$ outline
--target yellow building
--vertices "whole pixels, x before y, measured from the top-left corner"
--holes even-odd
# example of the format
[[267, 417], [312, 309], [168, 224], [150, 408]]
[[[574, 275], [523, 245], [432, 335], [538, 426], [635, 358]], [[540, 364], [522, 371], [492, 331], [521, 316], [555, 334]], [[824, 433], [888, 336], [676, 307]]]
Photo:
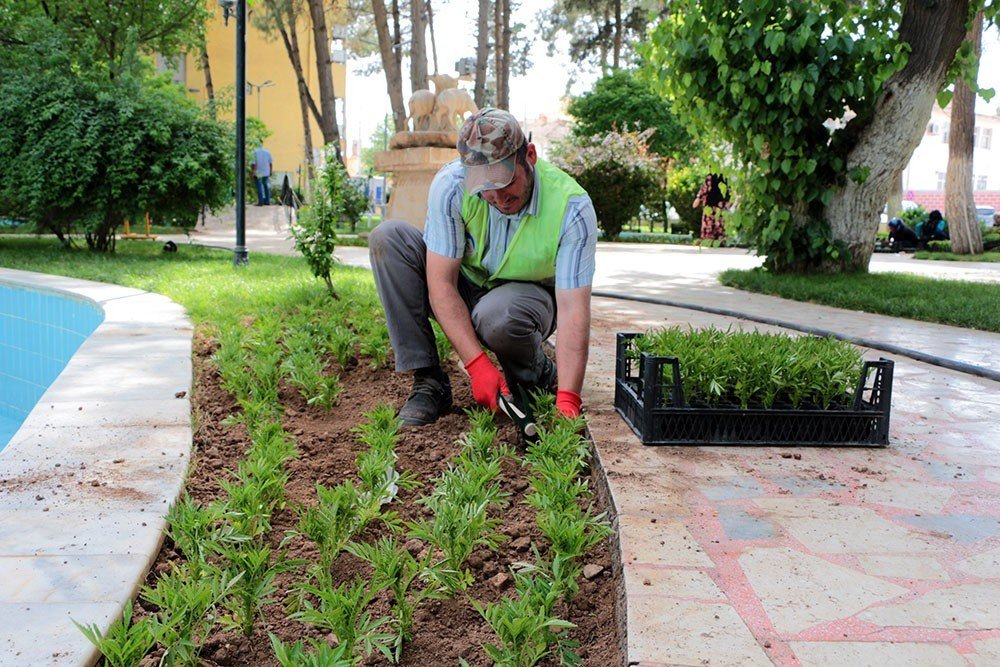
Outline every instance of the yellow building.
[[[251, 12], [246, 28], [246, 77], [247, 83], [246, 116], [260, 118], [273, 134], [264, 143], [273, 156], [273, 172], [291, 173], [293, 183], [299, 183], [299, 171], [305, 162], [305, 140], [296, 77], [280, 35], [268, 36], [255, 27]], [[217, 98], [233, 100], [235, 76], [235, 19], [231, 17], [226, 27], [216, 0], [207, 0], [214, 14], [207, 28], [207, 49], [213, 86]], [[300, 54], [306, 81], [318, 107], [320, 100], [312, 27], [308, 12], [303, 12], [297, 31]], [[205, 79], [198, 54], [190, 54], [174, 76], [201, 103], [207, 102]], [[337, 117], [340, 128], [342, 152], [344, 148], [346, 70], [342, 47], [333, 48], [333, 75]], [[314, 152], [318, 155], [324, 144], [318, 122], [309, 114]], [[222, 117], [234, 118], [235, 102], [223, 110]]]

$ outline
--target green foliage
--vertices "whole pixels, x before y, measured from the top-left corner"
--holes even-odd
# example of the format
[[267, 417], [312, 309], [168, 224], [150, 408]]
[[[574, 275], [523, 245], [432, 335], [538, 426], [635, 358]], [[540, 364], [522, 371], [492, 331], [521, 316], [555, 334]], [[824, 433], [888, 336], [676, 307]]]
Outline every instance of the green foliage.
[[269, 633], [270, 640], [275, 657], [281, 667], [353, 667], [357, 664], [352, 653], [346, 645], [331, 646], [325, 642], [312, 638], [307, 638], [308, 646], [312, 647], [311, 653], [302, 641], [298, 641], [293, 644], [286, 644], [273, 634]]
[[664, 167], [660, 158], [648, 150], [647, 142], [651, 129], [640, 132], [623, 130], [570, 141], [557, 146], [553, 153], [552, 162], [575, 178], [591, 197], [600, 227], [606, 239], [613, 240], [627, 223], [639, 213], [641, 207], [658, 189]]
[[114, 250], [114, 233], [126, 219], [141, 220], [147, 210], [157, 218], [193, 225], [203, 205], [214, 209], [226, 203], [233, 175], [229, 162], [230, 128], [208, 116], [175, 85], [148, 76], [124, 74], [113, 80], [91, 73], [74, 73], [54, 56], [50, 67], [27, 68], [9, 73], [0, 82], [0, 160], [6, 165], [4, 178], [0, 182], [0, 214], [33, 223], [40, 230], [52, 232], [67, 244], [72, 233], [84, 233], [89, 248], [101, 251]]
[[166, 516], [167, 523], [166, 534], [185, 557], [194, 578], [200, 578], [209, 562], [209, 557], [226, 545], [238, 540], [240, 536], [236, 534], [231, 525], [223, 521], [227, 515], [225, 504], [215, 503], [206, 506], [186, 495], [172, 506]]
[[[859, 349], [848, 343], [831, 338], [723, 330], [712, 327], [699, 330], [670, 327], [651, 331], [637, 341], [636, 351], [659, 356], [678, 357], [685, 400], [691, 404], [770, 408], [776, 406], [838, 408], [849, 407], [860, 378], [863, 360]], [[665, 380], [672, 383], [671, 367], [664, 366]]]
[[385, 617], [373, 619], [367, 610], [374, 596], [372, 586], [359, 578], [336, 587], [304, 585], [303, 590], [319, 601], [317, 606], [310, 598], [304, 598], [303, 609], [292, 615], [297, 619], [334, 634], [338, 642], [356, 661], [378, 650], [391, 661], [393, 656], [390, 647], [393, 636], [382, 631], [382, 627], [390, 620]]
[[779, 275], [759, 270], [747, 271], [730, 270], [722, 273], [719, 278], [724, 285], [761, 293], [773, 294], [783, 298], [823, 304], [854, 311], [863, 311], [995, 332], [1000, 332], [1000, 285], [968, 281], [942, 280], [927, 277], [892, 273], [856, 274], [856, 273], [819, 277], [796, 275]]
[[106, 636], [102, 634], [100, 627], [95, 624], [87, 626], [74, 622], [87, 639], [99, 650], [107, 667], [137, 667], [142, 659], [158, 640], [153, 622], [148, 618], [141, 619], [133, 623], [133, 604], [131, 600], [126, 600], [121, 619], [116, 619], [109, 628]]
[[738, 169], [725, 171], [741, 200], [730, 216], [737, 229], [766, 260], [768, 267], [783, 271], [805, 270], [838, 260], [843, 252], [831, 235], [823, 210], [833, 193], [849, 177], [863, 182], [865, 174], [847, 174], [846, 157], [854, 142], [851, 133], [829, 130], [826, 121], [843, 117], [845, 108], [854, 111], [862, 123], [871, 113], [886, 80], [904, 66], [909, 48], [895, 40], [900, 19], [898, 3], [857, 3], [844, 0], [815, 0], [793, 3], [771, 0], [739, 4], [682, 0], [671, 5], [670, 16], [655, 28], [642, 51], [648, 63], [643, 73], [658, 90], [674, 102], [674, 108], [693, 134], [730, 150]]
[[551, 576], [539, 568], [529, 567], [514, 573], [516, 596], [501, 598], [498, 602], [482, 605], [474, 601], [474, 606], [492, 628], [500, 641], [499, 645], [488, 644], [484, 646], [487, 656], [499, 667], [534, 667], [556, 652], [562, 665], [580, 665], [580, 659], [571, 649], [573, 644], [561, 636], [563, 630], [576, 626], [554, 615], [553, 608], [559, 596], [559, 590]]
[[349, 223], [353, 229], [366, 209], [367, 201], [362, 193], [352, 186], [346, 170], [332, 151], [328, 151], [326, 165], [321, 172], [317, 186], [314, 191], [315, 201], [300, 211], [290, 228], [296, 250], [302, 253], [316, 277], [324, 280], [331, 296], [338, 297], [330, 278], [335, 259], [333, 255], [337, 241], [336, 226], [343, 222]]
[[592, 91], [571, 100], [566, 111], [574, 118], [573, 135], [579, 139], [620, 130], [654, 130], [647, 142], [649, 150], [667, 158], [683, 159], [694, 151], [694, 139], [671, 111], [669, 102], [658, 96], [645, 81], [641, 81], [630, 70], [617, 70], [597, 80]]
[[667, 174], [666, 183], [666, 198], [677, 213], [681, 222], [680, 228], [691, 232], [696, 236], [700, 235], [702, 211], [702, 207], [695, 207], [694, 202], [706, 176], [693, 166], [672, 166]]
[[258, 541], [245, 541], [225, 548], [221, 554], [227, 565], [228, 575], [233, 584], [223, 603], [230, 615], [222, 619], [224, 625], [236, 628], [248, 637], [252, 634], [255, 622], [265, 605], [272, 602], [272, 596], [278, 591], [275, 581], [276, 575], [287, 570], [290, 566], [281, 553], [273, 557], [270, 547]]
[[912, 230], [916, 230], [917, 224], [925, 222], [928, 218], [928, 211], [922, 206], [918, 206], [902, 211], [899, 217]]
[[393, 121], [392, 116], [388, 113], [377, 125], [369, 137], [368, 141], [368, 145], [361, 149], [361, 173], [365, 175], [370, 175], [375, 173], [374, 158], [375, 154], [381, 152], [388, 150], [388, 142], [396, 132]]

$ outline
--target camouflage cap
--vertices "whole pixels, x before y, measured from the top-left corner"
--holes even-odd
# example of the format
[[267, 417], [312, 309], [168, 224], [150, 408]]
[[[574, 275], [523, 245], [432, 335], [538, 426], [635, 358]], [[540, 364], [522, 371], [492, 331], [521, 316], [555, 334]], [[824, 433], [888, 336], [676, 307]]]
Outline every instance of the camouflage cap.
[[513, 179], [516, 167], [516, 152], [526, 142], [523, 132], [514, 116], [507, 111], [487, 107], [466, 118], [459, 132], [457, 148], [465, 171], [465, 188], [472, 195], [482, 191], [506, 187]]

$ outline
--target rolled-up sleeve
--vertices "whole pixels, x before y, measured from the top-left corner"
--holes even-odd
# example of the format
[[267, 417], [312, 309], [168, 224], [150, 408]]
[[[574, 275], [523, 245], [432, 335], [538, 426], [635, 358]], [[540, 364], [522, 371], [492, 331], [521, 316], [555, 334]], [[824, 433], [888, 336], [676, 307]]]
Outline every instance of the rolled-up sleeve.
[[424, 239], [427, 249], [434, 253], [454, 259], [462, 258], [465, 250], [465, 226], [461, 214], [464, 192], [463, 171], [460, 163], [456, 160], [439, 169], [433, 180], [429, 191], [427, 213], [424, 230]]
[[592, 285], [595, 269], [596, 244], [598, 235], [596, 214], [589, 196], [583, 195], [569, 199], [566, 207], [556, 260], [556, 289], [573, 289]]

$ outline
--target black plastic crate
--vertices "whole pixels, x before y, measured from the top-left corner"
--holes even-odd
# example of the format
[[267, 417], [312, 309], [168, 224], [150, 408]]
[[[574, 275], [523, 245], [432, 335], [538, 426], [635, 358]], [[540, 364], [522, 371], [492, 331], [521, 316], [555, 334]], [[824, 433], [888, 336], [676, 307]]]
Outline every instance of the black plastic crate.
[[617, 337], [615, 408], [645, 445], [741, 445], [888, 446], [893, 360], [865, 361], [861, 378], [850, 409], [748, 409], [721, 407], [692, 407], [686, 403], [682, 390], [679, 359], [672, 357], [661, 357], [642, 353], [637, 357], [635, 353], [635, 340], [643, 334], [619, 333]]

